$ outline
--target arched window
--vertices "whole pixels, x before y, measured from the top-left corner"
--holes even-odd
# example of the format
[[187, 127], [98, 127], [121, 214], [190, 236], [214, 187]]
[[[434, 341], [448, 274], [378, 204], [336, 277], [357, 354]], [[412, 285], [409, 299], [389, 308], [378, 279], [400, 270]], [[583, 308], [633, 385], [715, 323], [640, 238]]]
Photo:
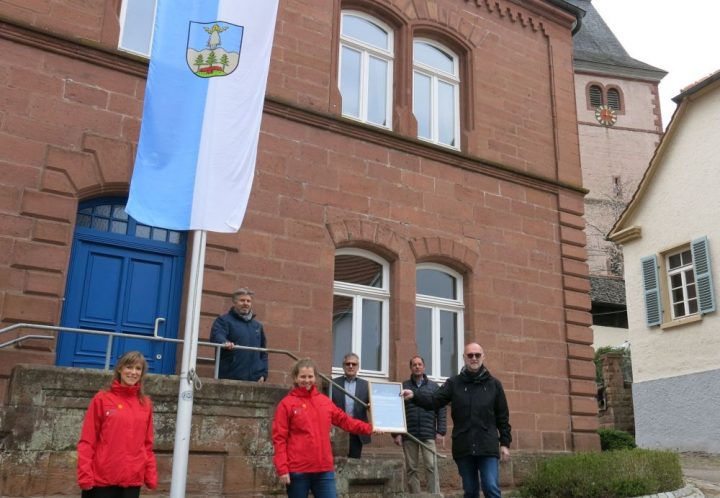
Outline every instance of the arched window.
[[342, 373], [342, 360], [345, 353], [354, 352], [360, 356], [361, 373], [386, 377], [388, 370], [389, 291], [389, 266], [387, 262], [373, 253], [357, 249], [340, 249], [336, 251], [334, 276], [333, 317], [333, 368], [336, 373]]
[[593, 109], [602, 105], [603, 105], [603, 93], [601, 88], [596, 85], [592, 85], [589, 89], [590, 104]]
[[391, 128], [393, 39], [393, 31], [379, 21], [359, 12], [343, 11], [341, 18], [339, 86], [342, 97], [342, 115], [387, 128]]
[[185, 236], [184, 232], [146, 225], [136, 221], [126, 213], [124, 199], [116, 202], [92, 201], [84, 203], [78, 210], [76, 228], [81, 230], [85, 229], [132, 237], [177, 245], [185, 245]]
[[459, 59], [452, 51], [432, 41], [421, 39], [415, 39], [413, 45], [413, 110], [418, 126], [418, 137], [425, 140], [460, 149], [459, 136]]
[[614, 88], [607, 89], [607, 105], [611, 108], [617, 110], [621, 110], [620, 94], [618, 90]]
[[416, 275], [416, 341], [419, 354], [425, 358], [427, 375], [435, 379], [443, 379], [456, 374], [461, 366], [464, 323], [463, 279], [460, 274], [446, 267], [435, 264], [422, 264], [417, 266]]

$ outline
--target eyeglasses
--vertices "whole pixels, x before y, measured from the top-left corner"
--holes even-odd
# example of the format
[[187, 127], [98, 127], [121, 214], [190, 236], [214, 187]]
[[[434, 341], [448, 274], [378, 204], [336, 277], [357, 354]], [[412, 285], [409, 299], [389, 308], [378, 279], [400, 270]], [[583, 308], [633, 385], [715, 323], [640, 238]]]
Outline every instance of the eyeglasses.
[[349, 362], [345, 362], [347, 363], [344, 363], [344, 365], [350, 367], [354, 367], [358, 365], [358, 363]]
[[470, 359], [478, 359], [482, 357], [483, 355], [483, 353], [466, 353], [466, 355], [465, 356]]

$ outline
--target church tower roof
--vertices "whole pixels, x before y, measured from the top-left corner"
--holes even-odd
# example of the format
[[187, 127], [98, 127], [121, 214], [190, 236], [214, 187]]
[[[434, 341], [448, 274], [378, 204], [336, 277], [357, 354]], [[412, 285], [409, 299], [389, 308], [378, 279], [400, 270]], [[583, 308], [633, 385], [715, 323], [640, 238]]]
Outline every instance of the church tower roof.
[[668, 72], [637, 60], [630, 56], [594, 7], [591, 0], [565, 0], [569, 3], [585, 11], [580, 30], [573, 36], [574, 54], [574, 66], [576, 71], [584, 71], [612, 76], [635, 78], [659, 82]]

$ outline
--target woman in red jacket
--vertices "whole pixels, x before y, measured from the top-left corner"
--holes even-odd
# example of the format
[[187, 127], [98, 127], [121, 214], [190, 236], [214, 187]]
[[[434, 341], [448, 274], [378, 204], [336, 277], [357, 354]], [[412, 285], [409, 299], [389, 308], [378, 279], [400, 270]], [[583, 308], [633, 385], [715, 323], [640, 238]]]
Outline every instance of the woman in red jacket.
[[147, 364], [141, 352], [133, 351], [124, 354], [117, 362], [114, 372], [114, 378], [110, 389], [98, 392], [92, 400], [86, 413], [78, 446], [78, 483], [82, 491], [82, 498], [138, 498], [143, 483], [152, 490], [157, 487], [157, 473], [155, 456], [153, 450], [153, 413], [151, 399], [143, 394], [142, 385], [147, 369]]
[[275, 451], [273, 459], [280, 481], [286, 485], [288, 498], [306, 498], [311, 490], [315, 498], [336, 498], [334, 465], [330, 441], [330, 429], [332, 424], [354, 434], [371, 434], [372, 426], [366, 422], [352, 418], [339, 408], [325, 395], [318, 392], [315, 385], [316, 379], [316, 368], [312, 359], [301, 359], [296, 363], [291, 372], [295, 387], [279, 404], [276, 410], [272, 427], [272, 439]]

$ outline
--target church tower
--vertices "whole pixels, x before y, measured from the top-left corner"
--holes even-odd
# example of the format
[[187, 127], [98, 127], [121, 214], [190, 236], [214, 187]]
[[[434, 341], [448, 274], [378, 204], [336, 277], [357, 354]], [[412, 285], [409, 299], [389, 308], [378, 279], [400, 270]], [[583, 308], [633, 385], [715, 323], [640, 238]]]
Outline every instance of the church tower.
[[[604, 238], [629, 201], [646, 169], [663, 132], [658, 85], [667, 72], [632, 58], [626, 51], [589, 0], [567, 0], [585, 11], [581, 27], [574, 37], [574, 66], [576, 101], [583, 184], [589, 191], [585, 199], [585, 211], [588, 263], [590, 275], [593, 322], [598, 347], [598, 326], [627, 327], [621, 249]], [[616, 345], [623, 342], [620, 335], [627, 336], [627, 329], [617, 330], [618, 338], [607, 338], [611, 344]]]

